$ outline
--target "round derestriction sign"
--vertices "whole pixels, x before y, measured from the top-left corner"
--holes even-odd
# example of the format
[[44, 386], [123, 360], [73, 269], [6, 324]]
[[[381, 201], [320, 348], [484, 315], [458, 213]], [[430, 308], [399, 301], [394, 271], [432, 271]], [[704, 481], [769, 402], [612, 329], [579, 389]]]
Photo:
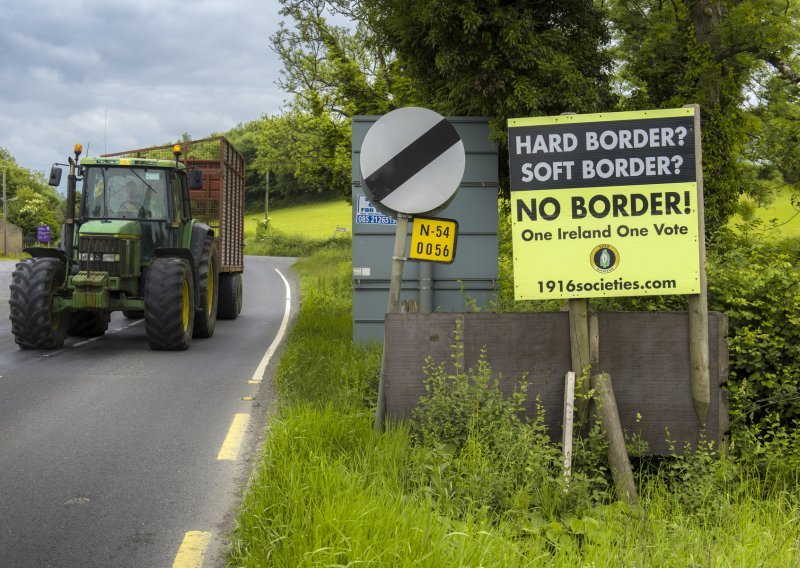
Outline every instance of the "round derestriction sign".
[[389, 214], [401, 213], [413, 215], [431, 212], [447, 204], [454, 196], [462, 180], [465, 164], [464, 144], [452, 124], [436, 112], [418, 107], [408, 107], [395, 110], [381, 117], [368, 131], [362, 144], [360, 155], [360, 167], [366, 195], [375, 206]]

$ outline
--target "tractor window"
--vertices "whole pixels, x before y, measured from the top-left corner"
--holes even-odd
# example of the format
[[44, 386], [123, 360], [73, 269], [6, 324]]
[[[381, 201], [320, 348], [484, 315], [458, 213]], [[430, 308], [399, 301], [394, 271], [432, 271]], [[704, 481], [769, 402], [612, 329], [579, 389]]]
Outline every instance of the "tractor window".
[[101, 167], [89, 167], [84, 177], [84, 201], [83, 216], [89, 218], [142, 219], [166, 220], [168, 211], [167, 203], [167, 171], [162, 169]]

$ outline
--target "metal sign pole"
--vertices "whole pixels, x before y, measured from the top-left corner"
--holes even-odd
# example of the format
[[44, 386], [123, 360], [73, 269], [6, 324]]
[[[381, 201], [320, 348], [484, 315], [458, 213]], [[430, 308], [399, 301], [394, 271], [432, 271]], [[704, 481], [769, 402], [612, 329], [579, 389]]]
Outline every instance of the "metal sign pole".
[[[400, 298], [405, 248], [406, 247], [408, 224], [412, 216], [398, 212], [395, 236], [387, 313], [395, 313], [399, 311]], [[374, 426], [375, 432], [380, 432], [384, 426], [386, 406], [385, 390], [386, 376], [386, 341], [384, 337], [384, 344], [379, 382], [376, 415]]]

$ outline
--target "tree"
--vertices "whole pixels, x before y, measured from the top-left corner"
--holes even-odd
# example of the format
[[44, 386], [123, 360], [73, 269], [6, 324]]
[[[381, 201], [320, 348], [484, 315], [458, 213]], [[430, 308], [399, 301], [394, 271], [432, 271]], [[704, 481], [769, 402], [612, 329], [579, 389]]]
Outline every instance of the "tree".
[[342, 195], [349, 195], [350, 177], [349, 125], [342, 119], [325, 112], [309, 113], [294, 109], [281, 116], [269, 118], [263, 123], [256, 165], [262, 172], [271, 171], [276, 177], [276, 185], [269, 190], [276, 195], [287, 197], [301, 193], [322, 193], [333, 192]]
[[259, 201], [263, 203], [265, 184], [264, 175], [258, 168], [256, 162], [259, 144], [260, 133], [265, 119], [261, 118], [240, 124], [224, 134], [236, 148], [243, 157], [246, 165], [245, 174], [245, 199], [248, 205], [252, 205]]
[[269, 190], [279, 195], [290, 195], [300, 192], [324, 193], [332, 192], [349, 197], [351, 170], [350, 137], [350, 117], [359, 114], [383, 114], [397, 107], [418, 102], [410, 83], [394, 59], [371, 35], [364, 22], [358, 21], [355, 29], [331, 25], [326, 18], [349, 7], [348, 3], [329, 2], [322, 0], [283, 0], [281, 14], [292, 22], [291, 27], [284, 22], [271, 39], [273, 49], [281, 58], [283, 70], [278, 83], [293, 98], [281, 116], [269, 117], [259, 121], [260, 135], [255, 167], [263, 177], [267, 170], [273, 173], [276, 184]]
[[31, 171], [18, 165], [9, 152], [5, 148], [0, 148], [0, 163], [6, 167], [7, 203], [8, 220], [22, 229], [25, 235], [35, 234], [37, 227], [41, 224], [49, 225], [51, 229], [51, 238], [56, 241], [60, 235], [60, 226], [64, 220], [64, 200], [57, 192], [46, 183], [43, 173]]
[[369, 12], [375, 33], [383, 37], [396, 53], [401, 66], [408, 74], [426, 102], [445, 114], [490, 116], [496, 140], [505, 143], [506, 119], [513, 117], [558, 114], [565, 111], [588, 112], [607, 110], [615, 104], [610, 85], [610, 59], [603, 47], [610, 37], [603, 9], [591, 0], [510, 1], [462, 2], [443, 2], [439, 0], [426, 0], [410, 3], [400, 0], [360, 0], [360, 5]]
[[[284, 11], [300, 23], [297, 32], [283, 31], [276, 37], [287, 71], [283, 85], [305, 103], [315, 100], [309, 93], [319, 92], [322, 107], [346, 117], [355, 114], [381, 114], [401, 106], [418, 103], [446, 115], [480, 115], [489, 117], [493, 136], [504, 150], [506, 143], [506, 119], [517, 116], [606, 110], [615, 103], [610, 84], [610, 58], [602, 47], [610, 37], [602, 10], [589, 0], [536, 2], [449, 2], [426, 0], [410, 3], [400, 0], [301, 0], [284, 3]], [[327, 26], [322, 16], [326, 12], [345, 16], [357, 23], [353, 35]], [[299, 52], [297, 45], [310, 46]]]
[[798, 83], [797, 47], [800, 36], [798, 29], [798, 6], [796, 1], [748, 0], [717, 2], [702, 0], [664, 2], [660, 0], [618, 0], [612, 3], [611, 14], [617, 33], [620, 76], [628, 108], [673, 107], [695, 102], [701, 106], [707, 232], [711, 234], [726, 221], [735, 210], [741, 193], [760, 193], [764, 171], [758, 172], [767, 157], [761, 154], [771, 146], [755, 142], [748, 136], [764, 127], [763, 118], [773, 113], [761, 111], [762, 120], [747, 108], [754, 103], [760, 107], [769, 99], [758, 100], [765, 92], [753, 88], [755, 79], [766, 74], [769, 82], [777, 81], [769, 91], [774, 93]]

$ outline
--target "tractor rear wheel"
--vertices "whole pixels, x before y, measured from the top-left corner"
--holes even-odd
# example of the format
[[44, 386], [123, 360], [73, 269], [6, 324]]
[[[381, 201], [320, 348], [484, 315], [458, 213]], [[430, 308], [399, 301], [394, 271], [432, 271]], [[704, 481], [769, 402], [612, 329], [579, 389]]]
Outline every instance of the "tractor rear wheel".
[[219, 265], [216, 240], [210, 236], [205, 241], [198, 267], [198, 279], [200, 304], [197, 308], [194, 327], [194, 337], [208, 338], [213, 335], [218, 312]]
[[78, 310], [70, 314], [69, 334], [73, 336], [84, 337], [96, 337], [104, 335], [108, 327], [110, 319], [110, 314], [91, 310]]
[[53, 292], [63, 285], [66, 270], [63, 263], [53, 258], [33, 258], [24, 260], [18, 263], [12, 275], [12, 283], [10, 287], [10, 317], [12, 325], [12, 332], [19, 347], [23, 349], [52, 349], [62, 347], [66, 335], [69, 318], [68, 312], [53, 312]]
[[191, 342], [195, 317], [194, 288], [191, 267], [187, 261], [179, 258], [156, 258], [151, 263], [145, 287], [145, 327], [149, 346], [155, 350], [186, 350]]

